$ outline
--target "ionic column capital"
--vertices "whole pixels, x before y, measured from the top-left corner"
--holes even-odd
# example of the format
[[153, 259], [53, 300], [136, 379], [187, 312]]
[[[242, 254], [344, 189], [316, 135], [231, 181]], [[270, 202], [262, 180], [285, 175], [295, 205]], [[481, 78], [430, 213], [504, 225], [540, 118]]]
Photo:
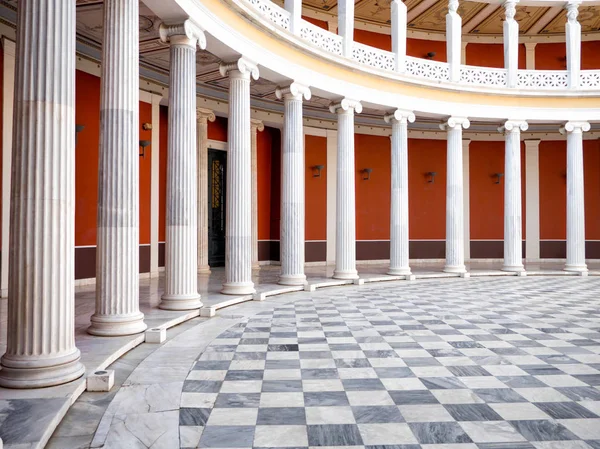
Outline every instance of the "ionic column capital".
[[581, 134], [590, 130], [590, 123], [582, 121], [581, 122], [569, 121], [559, 130], [561, 134], [569, 134], [573, 133], [577, 134]]
[[359, 102], [361, 101], [345, 98], [340, 101], [330, 104], [329, 108], [332, 113], [343, 113], [353, 111], [359, 115], [362, 111], [362, 104]]
[[208, 121], [213, 122], [217, 119], [213, 111], [209, 109], [201, 108], [196, 108], [196, 116], [197, 122], [201, 123], [199, 122], [207, 123]]
[[246, 79], [250, 79], [251, 76], [256, 81], [259, 77], [259, 72], [257, 64], [244, 57], [242, 57], [234, 61], [228, 62], [224, 62], [220, 64], [219, 70], [222, 76], [237, 77]]
[[202, 49], [206, 49], [206, 37], [203, 30], [196, 24], [190, 20], [185, 20], [183, 23], [168, 25], [163, 22], [160, 24], [159, 31], [160, 40], [163, 42], [169, 42], [176, 45], [184, 45], [192, 47], [195, 49], [197, 45]]
[[293, 82], [288, 85], [280, 86], [276, 87], [276, 95], [279, 100], [301, 100], [303, 99], [310, 100], [311, 96], [311, 92], [309, 87], [296, 82]]
[[407, 122], [413, 123], [416, 118], [414, 112], [409, 110], [397, 109], [393, 113], [387, 114], [383, 117], [386, 123], [392, 123], [396, 122], [403, 123], [409, 123]]
[[254, 133], [257, 131], [262, 132], [264, 129], [264, 124], [262, 120], [255, 119], [251, 119], [250, 122], [251, 127], [251, 131]]
[[523, 120], [507, 120], [504, 125], [498, 128], [498, 132], [503, 133], [517, 133], [521, 131], [526, 131], [529, 126], [527, 122]]
[[450, 117], [444, 122], [439, 125], [441, 130], [448, 130], [457, 128], [461, 128], [468, 129], [470, 126], [470, 121], [465, 117]]

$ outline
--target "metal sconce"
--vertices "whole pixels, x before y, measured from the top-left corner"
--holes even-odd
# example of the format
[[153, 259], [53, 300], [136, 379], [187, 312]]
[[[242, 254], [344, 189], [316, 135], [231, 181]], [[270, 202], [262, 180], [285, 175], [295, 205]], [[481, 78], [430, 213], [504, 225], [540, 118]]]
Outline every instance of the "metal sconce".
[[435, 176], [438, 174], [435, 172], [428, 172], [425, 174], [428, 178], [427, 182], [430, 183], [434, 183]]
[[141, 140], [143, 141], [139, 141], [139, 146], [140, 144], [141, 151], [139, 154], [140, 157], [145, 158], [145, 148], [151, 145], [151, 141], [145, 140]]
[[148, 130], [152, 130], [152, 124], [150, 123], [143, 123], [142, 125], [142, 129], [147, 131]]
[[85, 127], [85, 126], [80, 124], [76, 124], [75, 127], [75, 133], [76, 131], [75, 140], [75, 144], [77, 144], [78, 139], [78, 135]]
[[494, 183], [496, 184], [500, 184], [501, 179], [504, 175], [504, 173], [495, 173], [492, 177], [496, 179]]
[[321, 176], [321, 172], [324, 168], [324, 165], [316, 165], [312, 167], [311, 167], [313, 171], [313, 177], [316, 178], [320, 178]]
[[428, 52], [426, 55], [426, 59], [432, 59], [436, 56], [436, 52]]
[[373, 169], [371, 168], [366, 168], [362, 170], [361, 171], [362, 174], [366, 174], [366, 178], [365, 176], [363, 176], [363, 180], [370, 180], [370, 174], [372, 173]]

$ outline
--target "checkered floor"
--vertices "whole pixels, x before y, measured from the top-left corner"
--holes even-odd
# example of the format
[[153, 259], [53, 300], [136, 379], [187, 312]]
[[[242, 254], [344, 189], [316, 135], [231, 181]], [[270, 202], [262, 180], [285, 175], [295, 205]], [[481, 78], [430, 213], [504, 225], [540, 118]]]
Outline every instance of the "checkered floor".
[[257, 315], [221, 334], [201, 356], [185, 381], [180, 408], [180, 447], [225, 448], [342, 447], [346, 446], [388, 449], [446, 448], [451, 449], [600, 449], [600, 278], [490, 278], [408, 282], [323, 291]]

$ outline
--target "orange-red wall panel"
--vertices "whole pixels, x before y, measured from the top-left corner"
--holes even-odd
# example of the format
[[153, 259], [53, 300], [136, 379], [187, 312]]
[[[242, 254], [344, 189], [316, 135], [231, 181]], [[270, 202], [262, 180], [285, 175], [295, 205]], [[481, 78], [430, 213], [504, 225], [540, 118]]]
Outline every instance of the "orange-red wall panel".
[[[409, 197], [409, 238], [416, 240], [445, 240], [446, 194], [446, 141], [442, 140], [409, 139], [408, 147]], [[429, 172], [437, 172], [434, 183], [428, 183], [426, 175]]]
[[446, 53], [446, 45], [445, 41], [434, 41], [418, 39], [413, 39], [409, 38], [407, 41], [407, 55], [420, 58], [427, 58], [427, 54], [430, 52], [434, 52], [437, 54], [431, 59], [436, 61], [447, 62]]
[[282, 155], [281, 140], [281, 134], [280, 130], [275, 128], [265, 127], [265, 131], [268, 131], [271, 135], [271, 154], [272, 158], [271, 163], [271, 188], [270, 229], [270, 240], [280, 240], [280, 229], [281, 217], [280, 213], [281, 207], [281, 159]]
[[374, 47], [388, 51], [391, 51], [391, 37], [390, 35], [373, 32], [359, 29], [354, 29], [354, 40], [357, 42]]
[[540, 143], [539, 158], [539, 176], [540, 206], [540, 240], [562, 240], [566, 239], [566, 141], [543, 141]]
[[272, 135], [270, 129], [266, 127], [264, 131], [257, 133], [257, 197], [258, 217], [258, 240], [271, 240], [271, 187], [272, 165]]
[[[356, 240], [386, 240], [390, 238], [390, 177], [391, 153], [389, 136], [376, 136], [360, 134], [355, 134], [355, 181], [356, 203]], [[372, 168], [369, 181], [363, 179], [366, 175], [360, 172], [366, 168]]]
[[566, 70], [566, 48], [565, 43], [538, 43], [535, 48], [535, 70]]
[[160, 106], [160, 125], [159, 140], [160, 144], [159, 165], [159, 241], [164, 242], [166, 238], [166, 187], [167, 165], [168, 137], [168, 108], [165, 106]]
[[302, 19], [306, 20], [308, 22], [312, 23], [312, 24], [317, 26], [326, 30], [328, 30], [328, 23], [325, 21], [304, 16], [302, 16]]
[[215, 122], [208, 122], [208, 130], [207, 135], [209, 139], [217, 141], [227, 142], [227, 125], [228, 121], [227, 118], [217, 116]]
[[99, 125], [100, 101], [100, 78], [78, 70], [76, 74], [76, 96], [75, 123], [86, 126], [78, 135], [75, 153], [75, 198], [76, 202], [75, 211], [75, 246], [96, 246], [96, 231], [98, 176]]
[[[140, 244], [150, 244], [151, 214], [151, 162], [153, 149], [151, 145], [145, 148], [144, 157], [139, 157], [139, 240]], [[144, 140], [151, 141], [152, 130], [142, 130], [142, 123], [152, 123], [152, 105], [148, 103], [140, 102], [139, 107], [139, 141]]]
[[[469, 43], [466, 48], [466, 64], [469, 65], [496, 68], [504, 68], [504, 48], [503, 44], [493, 44]], [[519, 44], [519, 61], [518, 65], [520, 69], [525, 69], [526, 65], [526, 53], [524, 44]]]
[[[305, 238], [307, 241], [314, 240], [326, 240], [327, 216], [327, 141], [326, 137], [305, 135]], [[319, 165], [324, 165], [320, 177], [314, 177], [313, 167]]]
[[593, 70], [600, 69], [600, 41], [586, 41], [582, 42], [581, 47], [581, 68], [584, 70]]

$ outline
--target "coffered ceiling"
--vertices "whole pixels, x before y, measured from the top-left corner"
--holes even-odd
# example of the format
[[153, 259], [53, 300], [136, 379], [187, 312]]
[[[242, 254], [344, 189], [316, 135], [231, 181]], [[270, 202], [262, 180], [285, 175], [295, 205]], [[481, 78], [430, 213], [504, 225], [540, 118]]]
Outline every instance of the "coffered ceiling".
[[[501, 35], [504, 9], [501, 5], [493, 5], [470, 1], [460, 1], [459, 12], [463, 20], [463, 33], [474, 35]], [[520, 34], [537, 35], [563, 34], [566, 21], [566, 13], [561, 7], [551, 7], [517, 6], [516, 20], [520, 23]], [[445, 16], [447, 12], [448, 0], [405, 0], [408, 11], [409, 28], [416, 30], [444, 33], [445, 29]], [[361, 21], [378, 25], [385, 25], [390, 23], [390, 6], [391, 0], [355, 0], [355, 18]], [[580, 7], [579, 19], [584, 33], [600, 32], [600, 6]], [[337, 0], [303, 0], [305, 10], [337, 15]], [[278, 3], [283, 4], [283, 0], [274, 0]]]

